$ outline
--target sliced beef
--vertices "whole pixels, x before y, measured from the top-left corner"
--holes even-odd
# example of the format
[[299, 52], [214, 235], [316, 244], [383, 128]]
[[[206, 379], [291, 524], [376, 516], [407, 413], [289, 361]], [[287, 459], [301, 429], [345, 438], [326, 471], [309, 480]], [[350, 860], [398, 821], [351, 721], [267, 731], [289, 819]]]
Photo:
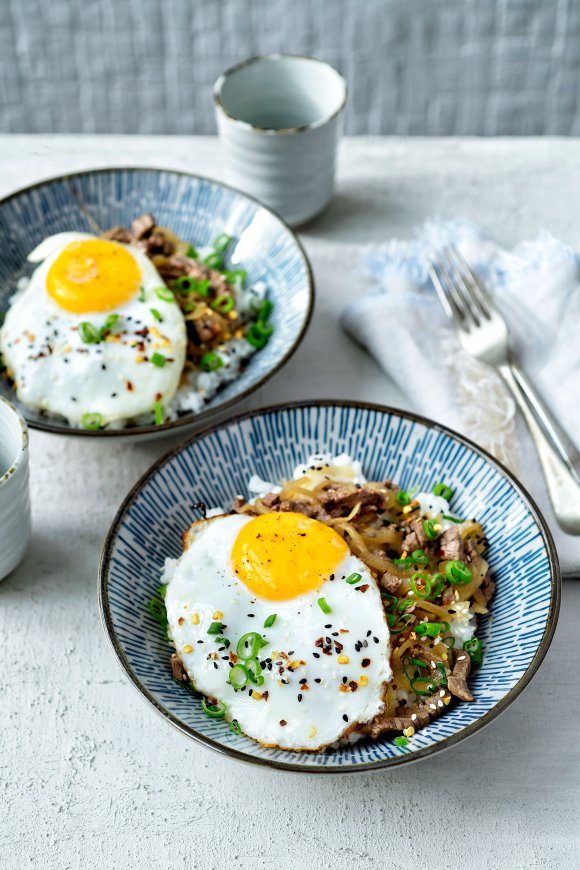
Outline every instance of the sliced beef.
[[263, 496], [261, 500], [266, 507], [273, 509], [280, 505], [280, 494], [271, 492]]
[[424, 549], [430, 542], [424, 532], [422, 519], [416, 517], [409, 525], [409, 530], [404, 537], [402, 546], [406, 550], [411, 553], [415, 550], [420, 549]]
[[173, 678], [178, 681], [183, 682], [188, 682], [189, 678], [185, 669], [182, 662], [177, 653], [173, 653], [171, 656], [171, 666]]
[[201, 315], [194, 320], [186, 320], [188, 336], [196, 346], [203, 345], [209, 345], [222, 332], [222, 317], [216, 312], [206, 309]]
[[167, 237], [162, 230], [155, 228], [150, 234], [142, 243], [148, 256], [162, 255], [168, 257], [175, 253], [175, 243]]
[[387, 731], [402, 731], [410, 727], [417, 729], [424, 727], [444, 711], [450, 700], [450, 693], [444, 689], [440, 689], [438, 692], [426, 698], [419, 703], [409, 708], [404, 715], [392, 715], [380, 714], [359, 729], [364, 733], [368, 735], [375, 740]]
[[462, 650], [457, 655], [452, 674], [448, 677], [448, 686], [449, 690], [453, 695], [461, 700], [468, 702], [473, 701], [474, 697], [469, 690], [467, 683], [467, 679], [471, 668], [471, 660], [469, 654]]
[[480, 590], [485, 600], [486, 604], [491, 600], [495, 592], [496, 586], [495, 582], [491, 578], [490, 571], [488, 570], [484, 578], [480, 587]]
[[118, 225], [110, 228], [102, 234], [102, 238], [115, 241], [126, 244], [129, 244], [132, 240], [132, 236], [130, 231], [124, 227]]
[[400, 595], [403, 581], [402, 578], [389, 571], [385, 571], [379, 579], [379, 585], [384, 589], [393, 595], [398, 596]]
[[358, 503], [364, 508], [380, 509], [383, 505], [383, 497], [380, 492], [368, 489], [358, 488], [353, 485], [347, 484], [329, 488], [320, 495], [320, 500], [327, 512], [332, 517], [347, 516]]
[[467, 552], [464, 541], [462, 539], [456, 526], [453, 526], [443, 532], [440, 539], [440, 548], [443, 560], [460, 560], [465, 562], [467, 558]]
[[167, 281], [173, 280], [190, 274], [190, 271], [195, 261], [183, 255], [174, 253], [161, 262], [157, 264], [158, 271], [163, 279]]
[[295, 499], [297, 500], [281, 500], [279, 504], [273, 509], [281, 511], [289, 511], [303, 514], [306, 516], [323, 521], [328, 521], [329, 515], [318, 502], [312, 502], [305, 500]]
[[148, 213], [144, 213], [135, 219], [132, 223], [131, 228], [132, 236], [135, 241], [139, 241], [144, 239], [151, 235], [152, 232], [156, 225], [156, 221], [152, 214]]

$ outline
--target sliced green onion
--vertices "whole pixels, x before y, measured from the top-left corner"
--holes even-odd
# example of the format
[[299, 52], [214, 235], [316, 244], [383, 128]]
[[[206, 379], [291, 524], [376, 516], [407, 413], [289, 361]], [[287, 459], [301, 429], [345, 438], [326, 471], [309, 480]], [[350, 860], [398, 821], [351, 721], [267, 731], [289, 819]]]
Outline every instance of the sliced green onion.
[[197, 308], [197, 304], [193, 303], [189, 302], [191, 303], [186, 303], [184, 306], [184, 311], [188, 313], [194, 313]]
[[409, 628], [415, 621], [415, 617], [413, 613], [407, 612], [400, 616], [391, 630], [391, 633], [396, 634], [401, 633]]
[[162, 628], [166, 629], [168, 624], [166, 607], [164, 601], [154, 596], [148, 603], [148, 610], [152, 617], [160, 624]]
[[262, 674], [262, 668], [257, 658], [250, 658], [245, 661], [244, 664], [248, 673], [249, 678], [252, 683], [259, 686], [264, 684], [264, 678]]
[[223, 645], [226, 649], [230, 647], [230, 642], [228, 638], [221, 636], [216, 636], [215, 638], [215, 642]]
[[259, 308], [257, 314], [257, 320], [259, 321], [266, 322], [273, 310], [274, 305], [270, 299], [264, 299]]
[[409, 740], [404, 736], [399, 736], [395, 738], [394, 739], [394, 743], [397, 747], [401, 748], [405, 748], [409, 744]]
[[396, 606], [399, 599], [395, 596], [389, 593], [385, 592], [381, 592], [380, 595], [384, 605], [386, 609], [390, 609]]
[[438, 662], [436, 666], [437, 670], [440, 674], [439, 683], [440, 686], [447, 687], [448, 682], [447, 679], [447, 674], [443, 662]]
[[397, 614], [395, 613], [388, 612], [386, 613], [387, 623], [390, 629], [394, 627], [397, 620]]
[[226, 271], [225, 274], [226, 279], [231, 285], [235, 285], [239, 282], [243, 288], [247, 279], [247, 271], [243, 269], [235, 269], [237, 270]]
[[119, 314], [115, 313], [110, 315], [105, 319], [104, 323], [99, 332], [100, 339], [104, 338], [107, 333], [112, 329], [119, 319]]
[[154, 365], [158, 367], [164, 367], [166, 362], [166, 357], [158, 352], [154, 352], [150, 358], [150, 362]]
[[444, 584], [444, 576], [440, 573], [437, 572], [431, 575], [431, 581], [432, 585], [431, 594], [431, 598], [435, 598], [439, 597], [442, 591]]
[[447, 501], [450, 501], [452, 499], [454, 492], [449, 486], [442, 482], [440, 482], [434, 485], [433, 491], [434, 495], [439, 496], [443, 498]]
[[449, 560], [445, 567], [445, 574], [448, 582], [454, 585], [465, 585], [471, 581], [473, 575], [471, 570], [462, 560]]
[[230, 724], [230, 731], [235, 734], [237, 735], [241, 735], [242, 734], [242, 730], [237, 719], [233, 719]]
[[210, 624], [207, 634], [213, 634], [218, 635], [222, 631], [223, 623], [219, 621], [215, 621]]
[[448, 514], [444, 514], [443, 513], [442, 518], [450, 521], [457, 524], [463, 523], [465, 520]]
[[160, 313], [157, 309], [153, 308], [149, 310], [151, 311], [151, 313], [156, 321], [161, 322], [163, 321], [162, 315]]
[[220, 701], [216, 704], [208, 704], [205, 699], [202, 699], [201, 704], [203, 710], [206, 715], [211, 718], [223, 718], [226, 711], [226, 705]]
[[429, 558], [422, 549], [418, 549], [411, 553], [411, 559], [412, 563], [422, 565], [429, 565]]
[[229, 678], [231, 684], [235, 691], [239, 691], [247, 685], [249, 676], [244, 664], [237, 663], [230, 669]]
[[273, 330], [273, 327], [260, 322], [255, 322], [250, 325], [246, 333], [246, 339], [251, 345], [257, 349], [262, 349], [267, 344], [269, 337]]
[[172, 290], [167, 287], [162, 286], [154, 289], [158, 298], [164, 301], [169, 302], [175, 302], [175, 296]]
[[421, 669], [428, 669], [427, 664], [422, 659], [416, 658], [405, 658], [403, 661], [403, 665], [405, 674], [410, 681], [420, 676], [421, 676]]
[[427, 599], [431, 594], [432, 587], [431, 578], [426, 574], [416, 573], [411, 576], [409, 581], [413, 592], [415, 596], [421, 599]]
[[432, 694], [437, 688], [436, 684], [427, 677], [420, 676], [410, 680], [411, 689], [417, 696], [427, 696]]
[[393, 559], [393, 564], [398, 567], [406, 569], [410, 567], [413, 563], [413, 560], [409, 557], [404, 558]]
[[174, 286], [182, 295], [194, 293], [205, 298], [208, 294], [210, 283], [210, 279], [198, 280], [191, 276], [181, 276], [174, 281]]
[[204, 264], [208, 266], [209, 268], [220, 271], [223, 269], [223, 259], [218, 253], [214, 252], [209, 255], [203, 260]]
[[362, 579], [362, 575], [359, 573], [355, 572], [351, 574], [346, 578], [346, 583], [350, 585], [354, 585], [358, 583]]
[[404, 490], [399, 490], [396, 494], [395, 498], [398, 504], [402, 506], [406, 506], [410, 504], [411, 500], [411, 496]]
[[268, 616], [264, 622], [264, 627], [267, 628], [273, 626], [277, 618], [277, 614], [272, 614]]
[[79, 325], [79, 331], [82, 342], [88, 344], [99, 343], [101, 339], [100, 333], [90, 322], [81, 322]]
[[455, 638], [452, 636], [448, 636], [444, 638], [443, 637], [442, 641], [445, 646], [449, 649], [453, 649], [455, 642]]
[[319, 606], [322, 611], [326, 614], [330, 614], [332, 611], [331, 607], [328, 604], [325, 598], [323, 597], [317, 599], [318, 606]]
[[244, 661], [255, 658], [258, 654], [261, 648], [268, 643], [257, 632], [250, 632], [243, 635], [239, 640], [237, 644], [237, 656]]
[[98, 430], [101, 428], [103, 421], [103, 416], [99, 413], [93, 413], [87, 412], [82, 415], [82, 425], [85, 430], [94, 431]]
[[425, 536], [427, 537], [429, 541], [434, 541], [438, 536], [438, 531], [434, 527], [435, 523], [432, 519], [427, 519], [423, 521], [422, 525]]
[[198, 257], [198, 253], [196, 249], [193, 245], [190, 244], [186, 252], [185, 251], [185, 256], [192, 259], [197, 259]]
[[473, 664], [481, 666], [483, 659], [483, 643], [477, 638], [475, 637], [463, 643], [463, 648], [469, 655]]
[[145, 302], [145, 291], [144, 287], [141, 287], [139, 293], [138, 297], [138, 301], [143, 302]]
[[224, 366], [223, 360], [215, 351], [209, 351], [200, 358], [200, 367], [202, 371], [209, 372], [215, 371]]
[[232, 241], [232, 237], [226, 234], [221, 234], [213, 241], [211, 246], [216, 253], [220, 254], [224, 252]]
[[163, 584], [158, 588], [157, 592], [160, 597], [164, 600], [166, 595], [167, 585], [168, 584]]
[[234, 298], [229, 294], [223, 294], [217, 297], [210, 305], [212, 309], [217, 311], [222, 314], [226, 314], [233, 310], [234, 306]]
[[165, 416], [164, 412], [164, 408], [161, 402], [157, 401], [154, 404], [154, 419], [155, 425], [162, 425], [164, 422]]
[[415, 633], [419, 636], [437, 637], [442, 630], [449, 630], [449, 623], [429, 622], [423, 622], [414, 627]]

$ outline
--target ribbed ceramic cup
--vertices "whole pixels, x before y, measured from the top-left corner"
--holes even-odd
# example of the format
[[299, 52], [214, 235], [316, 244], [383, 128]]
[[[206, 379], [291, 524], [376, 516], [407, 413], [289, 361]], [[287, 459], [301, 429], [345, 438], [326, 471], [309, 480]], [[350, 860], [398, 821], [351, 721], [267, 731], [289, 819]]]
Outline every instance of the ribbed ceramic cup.
[[7, 576], [19, 563], [23, 557], [29, 542], [31, 523], [29, 488], [28, 433], [25, 421], [10, 403], [0, 396], [0, 580]]
[[312, 58], [287, 55], [270, 55], [253, 58], [229, 69], [215, 82], [214, 93], [218, 131], [224, 145], [229, 176], [232, 183], [262, 201], [293, 226], [303, 223], [318, 214], [329, 202], [333, 194], [337, 146], [342, 128], [343, 112], [347, 98], [347, 85], [342, 76], [325, 62]]

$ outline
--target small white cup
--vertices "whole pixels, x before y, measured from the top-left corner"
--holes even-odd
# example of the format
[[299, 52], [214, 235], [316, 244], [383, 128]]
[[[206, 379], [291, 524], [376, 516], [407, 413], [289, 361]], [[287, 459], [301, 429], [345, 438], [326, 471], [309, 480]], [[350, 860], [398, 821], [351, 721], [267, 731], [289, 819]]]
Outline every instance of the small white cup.
[[31, 518], [29, 487], [28, 432], [25, 421], [9, 402], [0, 397], [0, 580], [4, 579], [19, 563], [24, 556], [30, 538]]
[[312, 58], [287, 55], [269, 55], [250, 59], [227, 70], [215, 83], [214, 94], [218, 131], [224, 144], [229, 175], [232, 183], [269, 206], [291, 225], [301, 224], [318, 214], [329, 202], [333, 194], [337, 145], [342, 129], [343, 113], [347, 98], [347, 85], [342, 76], [325, 62]]

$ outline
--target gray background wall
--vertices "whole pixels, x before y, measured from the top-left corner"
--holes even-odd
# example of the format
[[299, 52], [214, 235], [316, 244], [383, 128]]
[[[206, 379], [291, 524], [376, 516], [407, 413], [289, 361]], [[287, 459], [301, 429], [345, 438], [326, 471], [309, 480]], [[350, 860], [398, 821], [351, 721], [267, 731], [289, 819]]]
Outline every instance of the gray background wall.
[[0, 131], [9, 132], [213, 133], [214, 127], [210, 85], [223, 69], [249, 55], [278, 51], [309, 54], [328, 60], [344, 73], [352, 87], [346, 127], [349, 133], [463, 134], [580, 134], [580, 0], [0, 0]]

